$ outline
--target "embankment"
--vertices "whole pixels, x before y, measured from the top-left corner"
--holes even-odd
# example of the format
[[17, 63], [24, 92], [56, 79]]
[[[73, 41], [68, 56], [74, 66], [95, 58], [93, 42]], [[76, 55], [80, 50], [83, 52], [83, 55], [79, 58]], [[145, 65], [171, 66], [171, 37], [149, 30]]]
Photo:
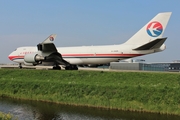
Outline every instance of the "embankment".
[[135, 111], [148, 112], [154, 112], [166, 114], [173, 114], [180, 115], [180, 74], [176, 73], [163, 73], [141, 72], [114, 72], [92, 71], [71, 71], [35, 70], [29, 70], [21, 69], [23, 70], [13, 69], [0, 69], [0, 97], [9, 97], [23, 99], [52, 102], [59, 103], [67, 104], [88, 106], [95, 107], [101, 107], [111, 109], [118, 109]]

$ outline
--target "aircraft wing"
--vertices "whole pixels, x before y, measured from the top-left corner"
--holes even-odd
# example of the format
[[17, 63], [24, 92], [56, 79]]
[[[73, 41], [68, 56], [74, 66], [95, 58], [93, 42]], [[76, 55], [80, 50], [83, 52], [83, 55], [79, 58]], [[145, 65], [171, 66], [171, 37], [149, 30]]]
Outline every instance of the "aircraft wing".
[[57, 51], [56, 47], [53, 42], [55, 39], [57, 35], [55, 34], [50, 35], [48, 38], [47, 38], [41, 43], [40, 43], [37, 45], [38, 51], [41, 51], [41, 53], [47, 53], [48, 55], [49, 56], [45, 56], [46, 61], [50, 62], [54, 62], [55, 64], [64, 65], [69, 65], [69, 63], [63, 59], [61, 54]]
[[168, 37], [164, 38], [158, 38], [148, 43], [134, 49], [132, 50], [149, 50], [153, 49], [160, 48], [167, 38]]

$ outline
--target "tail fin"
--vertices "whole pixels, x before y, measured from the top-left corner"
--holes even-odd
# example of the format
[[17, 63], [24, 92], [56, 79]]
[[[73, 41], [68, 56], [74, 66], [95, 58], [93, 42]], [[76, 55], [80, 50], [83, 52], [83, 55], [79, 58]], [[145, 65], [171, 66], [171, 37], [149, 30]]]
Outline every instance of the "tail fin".
[[171, 12], [166, 12], [164, 13], [160, 13], [158, 14], [143, 27], [135, 34], [127, 41], [124, 43], [126, 44], [143, 45], [148, 43], [159, 38], [162, 38], [162, 36], [165, 30], [167, 24], [171, 15]]

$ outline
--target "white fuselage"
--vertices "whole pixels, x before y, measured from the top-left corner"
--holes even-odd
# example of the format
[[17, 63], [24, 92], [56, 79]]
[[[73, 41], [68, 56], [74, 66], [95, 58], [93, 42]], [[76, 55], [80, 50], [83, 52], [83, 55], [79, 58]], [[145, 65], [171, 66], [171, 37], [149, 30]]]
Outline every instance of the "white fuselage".
[[92, 46], [70, 47], [62, 47], [56, 48], [53, 42], [55, 39], [57, 35], [56, 34], [52, 34], [41, 43], [38, 44], [37, 47], [20, 47], [18, 48], [13, 52], [9, 55], [9, 59], [15, 62], [22, 63], [26, 65], [53, 65], [53, 69], [61, 69], [57, 66], [62, 65], [64, 65], [66, 70], [75, 70], [79, 69], [74, 65], [93, 65], [108, 64], [108, 63], [117, 61], [130, 58], [139, 56], [153, 53], [162, 51], [166, 48], [165, 47], [164, 43], [167, 38], [162, 37], [168, 22], [171, 15], [171, 12], [163, 12], [165, 13], [160, 13], [158, 14], [146, 24], [137, 32], [129, 39], [124, 43], [119, 45], [112, 45], [96, 46]]
[[[106, 64], [112, 62], [130, 58], [139, 56], [152, 53], [161, 51], [165, 49], [165, 45], [161, 45], [163, 46], [158, 49], [154, 50], [147, 50], [139, 51], [133, 50], [131, 49], [135, 46], [132, 45], [123, 44], [119, 45], [114, 45], [96, 46], [89, 46], [71, 47], [59, 47], [57, 48], [58, 52], [62, 55], [63, 59], [67, 61], [71, 64], [78, 65], [89, 65]], [[24, 59], [25, 54], [34, 53], [38, 53], [37, 47], [19, 47], [9, 55], [9, 59], [15, 62], [25, 64]], [[50, 54], [48, 54], [43, 54], [43, 56], [46, 56]]]

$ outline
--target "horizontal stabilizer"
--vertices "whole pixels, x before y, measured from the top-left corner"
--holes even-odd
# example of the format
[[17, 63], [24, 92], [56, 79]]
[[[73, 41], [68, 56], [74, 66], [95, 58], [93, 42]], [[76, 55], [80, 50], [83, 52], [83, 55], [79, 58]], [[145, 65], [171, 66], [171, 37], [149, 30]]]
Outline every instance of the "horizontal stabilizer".
[[139, 47], [132, 50], [148, 50], [160, 48], [167, 38], [168, 37], [164, 38], [158, 38], [154, 40]]

